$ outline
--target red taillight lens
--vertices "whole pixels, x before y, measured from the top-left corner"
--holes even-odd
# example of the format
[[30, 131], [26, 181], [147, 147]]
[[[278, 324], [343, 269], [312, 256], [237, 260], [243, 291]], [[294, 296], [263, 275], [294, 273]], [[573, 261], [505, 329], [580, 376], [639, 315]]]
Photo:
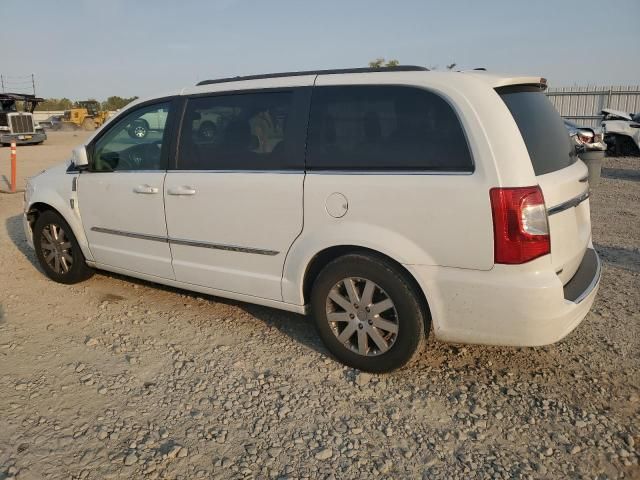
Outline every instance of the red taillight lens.
[[593, 141], [593, 135], [587, 135], [580, 133], [578, 133], [577, 136], [580, 142], [583, 143], [592, 143]]
[[494, 263], [509, 264], [521, 264], [550, 253], [550, 241], [547, 214], [542, 193], [539, 187], [509, 188], [494, 188], [490, 190], [490, 196], [492, 209], [494, 232]]

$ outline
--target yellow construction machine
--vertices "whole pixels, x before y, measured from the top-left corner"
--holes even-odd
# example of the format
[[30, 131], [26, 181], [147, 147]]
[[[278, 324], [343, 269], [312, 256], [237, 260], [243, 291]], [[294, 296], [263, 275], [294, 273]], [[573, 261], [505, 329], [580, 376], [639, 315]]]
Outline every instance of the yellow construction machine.
[[72, 109], [65, 111], [60, 126], [63, 129], [73, 129], [94, 130], [99, 127], [107, 120], [109, 112], [100, 110], [100, 104], [96, 101], [90, 100], [77, 102]]

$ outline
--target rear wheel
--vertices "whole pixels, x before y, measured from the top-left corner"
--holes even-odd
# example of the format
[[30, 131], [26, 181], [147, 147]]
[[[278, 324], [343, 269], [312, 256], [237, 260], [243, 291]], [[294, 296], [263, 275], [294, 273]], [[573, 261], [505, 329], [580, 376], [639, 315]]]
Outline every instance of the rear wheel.
[[88, 279], [94, 272], [87, 266], [85, 258], [69, 225], [58, 213], [49, 210], [42, 213], [36, 221], [33, 230], [33, 237], [37, 258], [46, 275], [53, 280], [60, 283], [73, 284]]
[[410, 362], [420, 351], [424, 343], [428, 326], [428, 315], [414, 287], [402, 271], [385, 258], [366, 254], [350, 254], [332, 261], [320, 272], [313, 286], [311, 304], [316, 326], [323, 341], [332, 354], [344, 364], [362, 370], [372, 372], [386, 372], [394, 370]]

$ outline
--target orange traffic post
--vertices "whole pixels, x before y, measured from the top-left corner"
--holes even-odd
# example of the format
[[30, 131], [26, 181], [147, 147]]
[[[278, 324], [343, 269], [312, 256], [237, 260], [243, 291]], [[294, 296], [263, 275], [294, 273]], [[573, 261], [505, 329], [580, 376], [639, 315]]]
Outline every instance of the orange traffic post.
[[17, 167], [16, 156], [17, 158], [16, 149], [16, 145], [15, 141], [11, 141], [11, 183], [10, 188], [12, 193], [16, 193], [16, 182], [17, 184], [16, 177], [17, 173], [16, 171]]

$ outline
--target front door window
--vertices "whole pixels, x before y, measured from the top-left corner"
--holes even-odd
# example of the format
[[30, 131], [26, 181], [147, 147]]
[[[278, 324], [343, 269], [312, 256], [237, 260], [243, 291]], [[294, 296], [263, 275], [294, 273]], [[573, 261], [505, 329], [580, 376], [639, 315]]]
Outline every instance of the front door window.
[[169, 103], [163, 103], [139, 108], [128, 114], [109, 129], [109, 131], [97, 141], [93, 152], [91, 170], [95, 172], [129, 171], [144, 170], [165, 170], [167, 161], [162, 149], [165, 139], [165, 128], [169, 110]]

